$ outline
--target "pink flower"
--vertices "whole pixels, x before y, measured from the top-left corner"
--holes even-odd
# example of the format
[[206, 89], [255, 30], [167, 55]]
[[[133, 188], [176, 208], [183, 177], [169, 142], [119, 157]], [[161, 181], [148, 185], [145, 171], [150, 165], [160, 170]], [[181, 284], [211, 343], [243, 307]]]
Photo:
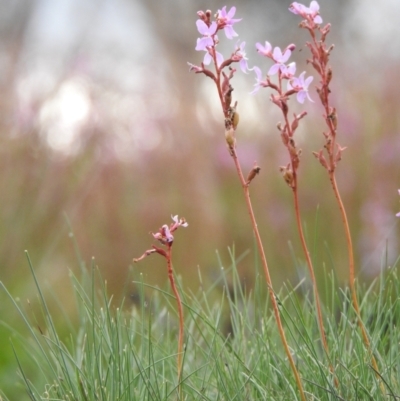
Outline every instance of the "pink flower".
[[[218, 38], [215, 34], [217, 30], [217, 24], [215, 21], [208, 27], [206, 23], [199, 19], [196, 23], [198, 30], [204, 37], [197, 39], [197, 44], [195, 48], [196, 51], [205, 51], [206, 53], [204, 57], [203, 62], [205, 65], [209, 65], [213, 59], [212, 52], [211, 48], [215, 48], [215, 42]], [[218, 67], [224, 60], [224, 59], [221, 53], [215, 51], [216, 58]]]
[[235, 23], [241, 21], [241, 19], [233, 19], [234, 16], [236, 11], [236, 7], [231, 7], [230, 12], [226, 12], [226, 6], [225, 6], [221, 9], [223, 10], [218, 10], [218, 14], [217, 18], [218, 24], [219, 29], [224, 29], [225, 34], [228, 39], [233, 39], [231, 38], [235, 37], [239, 35], [234, 31], [233, 26]]
[[269, 68], [268, 75], [272, 75], [276, 74], [279, 70], [283, 73], [286, 69], [285, 62], [289, 59], [291, 54], [291, 50], [287, 48], [283, 54], [279, 47], [275, 47], [272, 54], [272, 58], [275, 62], [275, 63], [270, 69]]
[[175, 224], [171, 227], [171, 231], [173, 231], [180, 226], [185, 227], [189, 226], [188, 225], [187, 221], [183, 218], [178, 219], [178, 215], [172, 216], [171, 214], [171, 217]]
[[207, 50], [207, 47], [211, 47], [214, 46], [214, 41], [212, 37], [216, 32], [217, 28], [217, 24], [215, 21], [208, 27], [206, 23], [205, 22], [201, 20], [197, 20], [196, 23], [198, 30], [203, 36], [202, 38], [198, 38], [197, 40], [197, 44], [195, 50], [199, 51], [206, 50]]
[[249, 70], [247, 62], [248, 59], [244, 50], [245, 44], [245, 42], [242, 42], [239, 47], [237, 47], [233, 56], [232, 55], [232, 60], [237, 61], [239, 61], [239, 65], [242, 71], [245, 73]]
[[[206, 53], [204, 57], [203, 62], [205, 65], [209, 65], [213, 59], [212, 55], [211, 50], [206, 50], [207, 53]], [[216, 59], [218, 67], [221, 65], [224, 60], [223, 55], [220, 53], [216, 51]]]
[[255, 66], [251, 69], [255, 72], [256, 76], [256, 83], [253, 90], [250, 94], [255, 94], [261, 87], [265, 87], [265, 85], [263, 79], [262, 73], [260, 68], [256, 66]]
[[285, 71], [283, 73], [283, 78], [292, 78], [294, 75], [296, 71], [296, 63], [294, 62], [287, 64]]
[[265, 46], [263, 46], [259, 43], [256, 43], [256, 47], [259, 54], [272, 58], [272, 51], [271, 53], [272, 48], [271, 44], [267, 41], [265, 42]]
[[153, 237], [163, 244], [164, 245], [172, 243], [174, 240], [174, 238], [168, 226], [169, 225], [163, 225], [160, 230], [156, 233], [152, 233]]
[[310, 2], [310, 7], [306, 7], [305, 5], [295, 2], [290, 5], [289, 10], [293, 13], [297, 15], [301, 15], [303, 18], [308, 19], [312, 19], [312, 21], [316, 24], [321, 24], [323, 21], [319, 14], [319, 6], [318, 2], [314, 0]]
[[314, 101], [310, 98], [308, 91], [308, 88], [312, 81], [313, 81], [313, 77], [311, 76], [304, 80], [305, 72], [306, 71], [302, 72], [298, 78], [294, 77], [288, 81], [287, 88], [289, 90], [295, 90], [297, 93], [297, 101], [302, 104], [303, 104], [306, 98], [312, 102]]

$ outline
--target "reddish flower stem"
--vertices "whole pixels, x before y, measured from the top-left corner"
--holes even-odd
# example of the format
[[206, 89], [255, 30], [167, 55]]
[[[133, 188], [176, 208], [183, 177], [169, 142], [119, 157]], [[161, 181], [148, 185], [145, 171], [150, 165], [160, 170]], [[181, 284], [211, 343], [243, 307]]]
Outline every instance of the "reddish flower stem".
[[169, 281], [177, 302], [178, 311], [179, 319], [179, 332], [178, 341], [177, 364], [178, 379], [179, 393], [180, 391], [180, 383], [182, 367], [182, 355], [183, 347], [184, 325], [184, 319], [183, 308], [180, 296], [177, 288], [175, 282], [173, 269], [172, 264], [172, 247], [169, 245], [167, 248], [167, 264]]
[[[312, 42], [307, 45], [311, 49], [313, 56], [313, 65], [321, 78], [320, 99], [325, 111], [325, 120], [329, 133], [325, 134], [326, 140], [325, 149], [328, 156], [328, 161], [324, 166], [327, 170], [332, 188], [339, 207], [340, 212], [345, 232], [348, 253], [349, 273], [349, 283], [353, 307], [356, 313], [359, 328], [360, 328], [364, 343], [370, 355], [372, 365], [378, 378], [380, 378], [378, 366], [372, 351], [370, 341], [364, 324], [361, 318], [360, 309], [357, 297], [355, 274], [355, 269], [353, 247], [350, 229], [345, 208], [337, 185], [335, 173], [337, 164], [340, 160], [340, 152], [344, 149], [337, 145], [336, 138], [337, 117], [336, 111], [330, 104], [330, 95], [331, 91], [329, 87], [330, 81], [332, 77], [332, 72], [328, 65], [329, 56], [333, 46], [327, 49], [325, 43], [325, 39], [326, 35], [329, 31], [329, 26], [319, 31], [325, 33], [321, 36], [321, 40], [317, 40], [315, 33], [312, 27], [307, 28], [312, 38]], [[384, 391], [382, 383], [380, 388]]]
[[267, 284], [276, 322], [281, 339], [283, 345], [296, 381], [300, 394], [301, 400], [306, 401], [306, 397], [304, 391], [301, 379], [293, 358], [291, 354], [284, 330], [281, 319], [277, 301], [275, 295], [264, 249], [255, 216], [253, 210], [249, 190], [249, 186], [244, 177], [241, 168], [236, 151], [234, 148], [232, 155], [244, 193], [247, 207], [255, 236]]
[[371, 358], [371, 362], [374, 369], [376, 373], [378, 378], [380, 378], [379, 369], [375, 358], [372, 352], [369, 338], [365, 327], [363, 322], [361, 318], [360, 310], [357, 298], [357, 294], [355, 276], [353, 248], [350, 230], [346, 212], [337, 185], [334, 171], [329, 173], [330, 181], [337, 201], [339, 206], [340, 213], [345, 230], [346, 239], [348, 251], [349, 267], [349, 282], [353, 307], [356, 313], [357, 317], [358, 325], [361, 331], [364, 343], [370, 354]]
[[[335, 385], [338, 386], [338, 380], [336, 376], [334, 367], [329, 358], [330, 353], [323, 322], [322, 311], [318, 288], [313, 265], [305, 238], [301, 222], [298, 194], [298, 181], [297, 172], [299, 165], [299, 153], [296, 149], [291, 151], [289, 146], [295, 147], [294, 139], [293, 141], [294, 132], [288, 118], [288, 112], [286, 109], [282, 109], [284, 115], [286, 132], [288, 137], [292, 139], [292, 143], [290, 145], [284, 142], [289, 154], [292, 174], [292, 177], [289, 186], [291, 187], [293, 195], [296, 220], [299, 235], [303, 251], [306, 259], [307, 265], [313, 288], [314, 301], [316, 306], [317, 318], [321, 340], [326, 354], [329, 360], [330, 370], [334, 376]], [[279, 92], [282, 96], [282, 82], [281, 75], [279, 72]]]
[[[235, 145], [233, 139], [233, 143], [227, 143], [237, 171], [239, 179], [243, 189], [247, 207], [255, 236], [265, 275], [270, 297], [274, 312], [275, 319], [281, 339], [299, 390], [301, 400], [306, 401], [306, 397], [304, 391], [301, 379], [290, 351], [283, 327], [277, 302], [273, 288], [266, 257], [253, 210], [249, 190], [249, 182], [245, 180], [237, 155]], [[222, 68], [218, 66], [215, 47], [212, 47], [211, 52], [215, 68], [215, 75], [211, 74], [216, 85], [222, 109], [225, 119], [230, 119], [230, 104], [227, 104], [224, 97], [221, 80]], [[215, 37], [213, 37], [214, 41], [215, 44]], [[229, 122], [233, 125], [233, 122]], [[236, 127], [233, 128], [235, 131]]]

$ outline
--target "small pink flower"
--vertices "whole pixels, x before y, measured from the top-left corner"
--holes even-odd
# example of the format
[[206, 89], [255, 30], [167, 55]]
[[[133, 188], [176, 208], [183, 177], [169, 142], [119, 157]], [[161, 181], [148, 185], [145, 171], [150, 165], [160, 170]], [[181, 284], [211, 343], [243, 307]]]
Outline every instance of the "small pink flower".
[[239, 65], [242, 71], [245, 73], [249, 70], [247, 60], [248, 62], [248, 58], [246, 56], [246, 52], [244, 51], [245, 43], [246, 42], [242, 42], [236, 49], [234, 55], [232, 56], [232, 60], [240, 62], [239, 63]]
[[293, 2], [290, 6], [288, 10], [297, 15], [300, 15], [304, 17], [307, 15], [308, 9], [305, 5], [295, 2]]
[[263, 78], [262, 73], [260, 68], [256, 66], [255, 66], [250, 70], [253, 70], [255, 72], [256, 76], [256, 83], [253, 90], [250, 94], [255, 94], [261, 87], [265, 87], [265, 81], [263, 81]]
[[312, 21], [316, 24], [321, 24], [323, 21], [319, 14], [319, 6], [318, 2], [314, 0], [310, 2], [310, 7], [306, 7], [305, 5], [295, 2], [290, 5], [289, 10], [293, 13], [297, 15], [301, 15], [303, 18], [308, 19], [312, 19]]
[[197, 44], [195, 50], [199, 51], [206, 50], [207, 50], [207, 47], [211, 47], [214, 46], [214, 41], [211, 37], [216, 33], [217, 27], [217, 23], [214, 21], [209, 28], [205, 22], [201, 20], [197, 20], [196, 23], [198, 30], [203, 36], [202, 38], [198, 38], [197, 40]]
[[225, 6], [220, 10], [218, 10], [218, 17], [217, 15], [218, 26], [220, 29], [224, 29], [225, 34], [228, 39], [232, 39], [239, 35], [233, 30], [233, 25], [237, 22], [241, 21], [241, 19], [233, 19], [234, 16], [236, 11], [236, 7], [231, 7], [231, 8], [228, 13], [226, 10], [226, 6]]
[[175, 229], [180, 226], [185, 227], [189, 226], [188, 225], [188, 224], [184, 218], [179, 219], [178, 216], [179, 215], [172, 216], [171, 214], [171, 217], [175, 224], [173, 224], [173, 227], [177, 227]]
[[[203, 62], [205, 65], [209, 65], [213, 59], [212, 55], [211, 50], [206, 50], [206, 53], [204, 57]], [[217, 66], [219, 67], [222, 63], [224, 60], [224, 58], [222, 54], [216, 51], [215, 53], [216, 53]]]
[[310, 98], [308, 91], [308, 88], [312, 81], [313, 81], [313, 77], [311, 76], [304, 80], [305, 72], [306, 71], [302, 72], [298, 78], [294, 77], [290, 80], [288, 81], [287, 88], [289, 90], [295, 90], [297, 93], [297, 101], [302, 104], [303, 104], [306, 98], [312, 102], [314, 101]]
[[282, 78], [289, 79], [293, 77], [295, 75], [296, 71], [296, 64], [297, 63], [293, 62], [287, 65], [284, 71], [282, 71]]
[[267, 41], [266, 41], [264, 46], [259, 43], [256, 43], [256, 47], [259, 54], [272, 58], [272, 51], [271, 53], [272, 48], [271, 44]]
[[286, 64], [285, 66], [286, 61], [290, 58], [291, 54], [291, 50], [287, 48], [283, 54], [279, 47], [275, 47], [272, 54], [272, 58], [275, 62], [275, 64], [269, 69], [268, 74], [268, 75], [272, 75], [276, 74], [279, 70], [283, 73], [286, 69]]
[[160, 230], [156, 233], [152, 233], [153, 237], [159, 241], [161, 243], [165, 245], [167, 244], [171, 244], [174, 240], [174, 238], [172, 234], [168, 225], [163, 225]]

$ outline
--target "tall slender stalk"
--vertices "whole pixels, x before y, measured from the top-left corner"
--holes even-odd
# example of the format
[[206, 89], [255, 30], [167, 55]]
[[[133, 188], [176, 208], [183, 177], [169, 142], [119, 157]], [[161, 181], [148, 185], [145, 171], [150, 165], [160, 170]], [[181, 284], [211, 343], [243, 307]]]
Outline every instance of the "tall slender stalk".
[[[276, 297], [273, 288], [266, 257], [250, 198], [249, 185], [261, 169], [255, 165], [245, 180], [237, 155], [235, 134], [239, 119], [236, 101], [232, 107], [232, 96], [233, 88], [230, 82], [237, 70], [230, 66], [234, 63], [239, 63], [242, 70], [248, 69], [244, 49], [244, 41], [239, 45], [228, 59], [223, 60], [223, 56], [216, 51], [219, 40], [216, 33], [220, 30], [225, 30], [226, 36], [231, 39], [237, 35], [233, 30], [232, 25], [240, 20], [233, 19], [236, 10], [233, 6], [230, 11], [226, 13], [226, 6], [215, 15], [215, 21], [212, 21], [212, 14], [210, 10], [197, 12], [200, 19], [196, 22], [198, 30], [204, 36], [197, 41], [196, 51], [206, 50], [206, 55], [202, 64], [198, 66], [189, 63], [190, 69], [196, 73], [201, 73], [213, 80], [216, 86], [224, 118], [225, 132], [225, 138], [229, 152], [234, 162], [244, 194], [247, 207], [265, 275], [270, 297], [279, 334], [296, 381], [300, 396], [302, 401], [307, 401], [300, 376], [290, 351], [283, 327]], [[214, 67], [214, 72], [204, 66], [211, 63]], [[228, 75], [224, 71], [225, 67], [230, 69]]]
[[184, 319], [183, 308], [181, 298], [176, 286], [172, 264], [172, 247], [168, 245], [167, 250], [167, 261], [168, 275], [171, 287], [175, 296], [177, 304], [179, 320], [179, 330], [178, 343], [177, 360], [178, 382], [178, 386], [181, 378], [182, 366], [182, 355], [183, 347], [184, 325]]
[[264, 249], [255, 216], [253, 210], [249, 189], [249, 182], [245, 180], [237, 156], [236, 149], [233, 149], [232, 158], [235, 164], [237, 171], [244, 193], [247, 207], [257, 244], [258, 250], [260, 255], [263, 268], [271, 301], [274, 313], [275, 320], [277, 325], [281, 340], [283, 345], [296, 381], [302, 401], [306, 401], [305, 395], [301, 379], [293, 358], [291, 354], [282, 323], [279, 310], [278, 305], [273, 287], [268, 265]]
[[[317, 92], [324, 109], [324, 118], [328, 131], [323, 133], [325, 140], [324, 148], [314, 154], [321, 164], [327, 170], [333, 192], [338, 204], [345, 232], [348, 254], [349, 276], [349, 283], [353, 307], [357, 316], [358, 325], [362, 334], [363, 340], [367, 349], [370, 354], [372, 365], [377, 372], [379, 372], [376, 360], [371, 349], [369, 338], [361, 317], [357, 296], [353, 247], [349, 225], [344, 205], [342, 201], [336, 181], [335, 172], [338, 163], [341, 159], [344, 148], [339, 145], [336, 140], [338, 119], [336, 108], [331, 106], [330, 101], [330, 83], [333, 75], [332, 68], [328, 65], [330, 54], [334, 47], [333, 45], [327, 47], [325, 41], [331, 26], [329, 23], [321, 28], [322, 19], [319, 15], [319, 6], [315, 1], [314, 8], [305, 8], [297, 3], [293, 3], [290, 8], [293, 13], [301, 15], [304, 19], [299, 26], [309, 31], [312, 41], [306, 44], [310, 50], [312, 57], [308, 61], [313, 67], [320, 77], [320, 84], [317, 88]], [[317, 40], [316, 32], [319, 32], [320, 36]]]

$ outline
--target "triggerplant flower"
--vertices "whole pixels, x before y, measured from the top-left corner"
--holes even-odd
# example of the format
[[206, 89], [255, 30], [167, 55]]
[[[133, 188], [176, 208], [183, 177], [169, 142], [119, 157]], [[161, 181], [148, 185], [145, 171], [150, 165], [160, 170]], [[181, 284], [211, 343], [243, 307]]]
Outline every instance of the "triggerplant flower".
[[212, 37], [216, 32], [217, 28], [217, 24], [215, 21], [208, 27], [206, 23], [205, 22], [201, 20], [197, 20], [196, 23], [198, 30], [203, 36], [202, 38], [198, 38], [197, 40], [197, 44], [195, 50], [199, 51], [208, 49], [206, 48], [214, 46], [214, 42], [212, 38]]
[[272, 48], [271, 44], [267, 41], [266, 41], [264, 46], [259, 43], [256, 43], [256, 47], [259, 54], [272, 58], [272, 51], [271, 53]]
[[[197, 51], [205, 51], [206, 53], [204, 57], [203, 62], [205, 65], [209, 65], [212, 60], [212, 56], [211, 49], [215, 47], [215, 40], [219, 40], [215, 34], [217, 30], [217, 24], [215, 21], [208, 27], [206, 23], [199, 19], [196, 23], [198, 30], [204, 37], [197, 39], [197, 43], [195, 49]], [[218, 67], [224, 60], [224, 59], [221, 53], [215, 51], [216, 58]]]
[[308, 91], [308, 88], [314, 77], [310, 76], [306, 79], [304, 79], [305, 74], [305, 70], [304, 72], [302, 72], [298, 78], [294, 77], [288, 81], [287, 85], [287, 89], [290, 90], [292, 89], [297, 91], [297, 99], [299, 103], [303, 104], [306, 98], [312, 102], [314, 101], [310, 98]]
[[232, 39], [239, 35], [233, 30], [233, 25], [237, 22], [241, 21], [241, 19], [233, 19], [233, 15], [234, 16], [236, 11], [236, 7], [231, 7], [231, 8], [228, 13], [226, 10], [226, 6], [225, 6], [220, 10], [218, 10], [218, 14], [217, 18], [218, 24], [219, 29], [224, 29], [225, 34], [228, 39]]
[[290, 11], [295, 14], [300, 15], [304, 18], [307, 19], [311, 18], [315, 24], [321, 24], [323, 21], [319, 14], [319, 5], [317, 1], [311, 1], [310, 6], [311, 7], [306, 7], [305, 5], [295, 2], [290, 5], [289, 10]]
[[283, 73], [286, 69], [286, 64], [285, 66], [286, 61], [290, 58], [291, 52], [290, 48], [289, 50], [287, 47], [283, 54], [282, 51], [279, 47], [275, 47], [272, 53], [272, 57], [271, 57], [275, 62], [275, 64], [269, 69], [268, 74], [268, 75], [272, 75], [276, 74], [279, 70]]
[[255, 94], [261, 87], [265, 87], [266, 85], [263, 80], [263, 78], [262, 73], [260, 68], [256, 66], [255, 66], [251, 69], [255, 72], [256, 76], [256, 83], [253, 90], [250, 94]]
[[294, 62], [292, 62], [288, 64], [285, 69], [282, 73], [282, 78], [284, 78], [289, 79], [293, 77], [296, 72], [296, 63]]
[[232, 58], [233, 61], [239, 61], [239, 65], [241, 69], [244, 73], [247, 73], [247, 71], [252, 69], [249, 69], [247, 61], [248, 59], [244, 50], [245, 44], [245, 42], [242, 42], [236, 49], [236, 50]]

